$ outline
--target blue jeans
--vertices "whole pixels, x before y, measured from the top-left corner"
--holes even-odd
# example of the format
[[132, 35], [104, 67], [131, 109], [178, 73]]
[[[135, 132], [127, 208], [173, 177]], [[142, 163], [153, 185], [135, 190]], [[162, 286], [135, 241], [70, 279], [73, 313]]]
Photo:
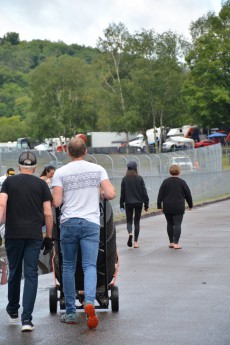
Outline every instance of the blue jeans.
[[28, 320], [32, 320], [32, 314], [34, 307], [37, 292], [38, 280], [38, 264], [39, 256], [41, 248], [42, 240], [20, 239], [5, 239], [5, 245], [9, 266], [8, 293], [8, 301], [7, 310], [11, 312], [16, 312], [20, 307], [20, 293], [22, 274], [22, 264], [24, 259], [24, 287], [22, 303], [23, 307], [23, 311], [21, 317], [21, 321]]
[[82, 259], [82, 266], [84, 274], [84, 286], [85, 304], [90, 303], [94, 304], [96, 295], [97, 275], [97, 271], [96, 267], [99, 245], [100, 226], [99, 225], [80, 218], [71, 218], [60, 225], [60, 233], [61, 245], [63, 260], [63, 284], [66, 310], [66, 314], [75, 313], [76, 309], [75, 300], [76, 300], [75, 279], [75, 273], [76, 269], [78, 248], [81, 247]]

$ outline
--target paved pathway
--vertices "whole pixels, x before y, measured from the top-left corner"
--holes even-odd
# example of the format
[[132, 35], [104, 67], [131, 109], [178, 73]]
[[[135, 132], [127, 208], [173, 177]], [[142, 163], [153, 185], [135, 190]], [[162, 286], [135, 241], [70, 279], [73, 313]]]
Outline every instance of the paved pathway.
[[60, 310], [53, 317], [49, 312], [49, 287], [53, 285], [53, 274], [40, 276], [38, 295], [34, 315], [35, 331], [29, 334], [21, 333], [21, 325], [10, 325], [5, 310], [6, 300], [6, 286], [0, 286], [0, 313], [1, 321], [0, 344], [33, 345], [63, 345], [67, 344], [104, 345], [208, 345], [230, 345], [230, 248], [230, 200], [195, 208], [191, 211], [186, 212], [183, 223], [181, 240], [182, 250], [169, 249], [166, 232], [166, 223], [163, 215], [141, 219], [140, 249], [127, 248], [127, 236], [125, 224], [117, 226], [117, 242], [120, 258], [120, 266], [117, 281], [120, 298], [120, 309], [118, 313], [111, 312], [111, 308], [98, 311], [100, 322], [98, 329], [91, 331], [87, 329], [84, 312], [80, 311], [77, 325], [69, 325], [61, 324], [59, 320]]

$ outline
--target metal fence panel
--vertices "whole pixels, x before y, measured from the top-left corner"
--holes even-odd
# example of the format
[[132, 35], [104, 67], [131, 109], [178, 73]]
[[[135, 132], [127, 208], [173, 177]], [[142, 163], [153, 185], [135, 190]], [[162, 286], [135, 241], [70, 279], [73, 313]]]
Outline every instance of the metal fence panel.
[[[10, 168], [14, 168], [17, 174], [19, 172], [18, 167], [18, 159], [23, 150], [18, 149], [10, 152], [1, 152], [0, 157], [0, 161], [1, 175], [5, 174], [7, 169]], [[37, 166], [36, 170], [35, 175], [40, 176], [40, 174], [43, 170], [45, 166], [50, 165], [51, 165], [52, 161], [52, 157], [48, 151], [43, 151], [31, 150], [35, 155], [37, 159]]]
[[[230, 193], [230, 171], [222, 171], [222, 146], [219, 144], [201, 148], [197, 149], [156, 154], [140, 154], [136, 153], [130, 154], [122, 153], [124, 154], [87, 154], [86, 160], [94, 163], [99, 164], [105, 168], [111, 181], [115, 187], [117, 192], [116, 197], [111, 203], [115, 214], [119, 212], [119, 205], [121, 181], [126, 172], [128, 162], [134, 160], [137, 164], [139, 174], [143, 176], [149, 196], [150, 202], [150, 207], [156, 208], [156, 204], [159, 188], [163, 180], [169, 176], [168, 169], [173, 158], [178, 157], [184, 157], [189, 159], [192, 163], [192, 171], [182, 171], [181, 176], [188, 184], [192, 192], [194, 202], [202, 202], [206, 200], [226, 195]], [[38, 177], [46, 165], [53, 165], [57, 168], [69, 162], [70, 158], [66, 153], [41, 151], [33, 150], [38, 160], [36, 174]], [[18, 172], [18, 157], [22, 151], [18, 150], [7, 152], [1, 152], [0, 157], [1, 175], [5, 174], [7, 168], [12, 167]]]

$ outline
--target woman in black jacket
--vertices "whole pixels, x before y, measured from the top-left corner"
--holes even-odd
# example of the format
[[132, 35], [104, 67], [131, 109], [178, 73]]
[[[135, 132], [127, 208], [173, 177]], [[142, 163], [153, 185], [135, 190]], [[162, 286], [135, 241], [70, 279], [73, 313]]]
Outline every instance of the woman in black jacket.
[[180, 166], [175, 164], [170, 167], [169, 172], [171, 176], [163, 181], [159, 190], [157, 204], [158, 209], [163, 209], [163, 212], [167, 221], [167, 231], [170, 243], [169, 248], [179, 249], [183, 248], [178, 244], [180, 239], [181, 231], [181, 226], [185, 209], [185, 199], [189, 207], [189, 210], [191, 210], [193, 206], [191, 192], [187, 184], [183, 179], [179, 178], [180, 170]]
[[137, 165], [135, 161], [132, 161], [127, 164], [128, 171], [127, 169], [126, 175], [122, 180], [121, 184], [120, 203], [120, 208], [125, 210], [126, 214], [127, 228], [129, 236], [127, 244], [130, 247], [132, 247], [132, 241], [133, 237], [132, 233], [133, 215], [134, 217], [134, 248], [139, 248], [138, 240], [140, 228], [140, 221], [143, 204], [146, 212], [149, 207], [149, 199], [143, 178], [138, 174], [137, 169]]

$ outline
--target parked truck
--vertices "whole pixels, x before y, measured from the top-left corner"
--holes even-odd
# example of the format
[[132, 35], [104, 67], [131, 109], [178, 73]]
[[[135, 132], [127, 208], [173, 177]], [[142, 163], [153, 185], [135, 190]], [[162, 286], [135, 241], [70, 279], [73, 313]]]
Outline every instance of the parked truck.
[[172, 128], [168, 131], [167, 136], [168, 137], [181, 136], [186, 138], [190, 138], [197, 142], [200, 141], [199, 130], [197, 126], [195, 125], [184, 125], [184, 126], [176, 128]]
[[199, 134], [199, 130], [197, 126], [195, 125], [184, 125], [184, 126], [177, 128], [172, 128], [168, 131], [166, 140], [162, 145], [162, 151], [165, 152], [179, 150], [189, 149], [193, 149], [195, 144], [195, 142], [199, 142], [200, 141]]
[[[158, 129], [156, 126], [155, 131], [153, 128], [146, 130], [146, 136], [148, 143], [149, 147], [154, 147], [159, 144], [160, 141], [161, 131], [164, 131], [164, 128], [161, 129], [160, 126]], [[145, 151], [146, 149], [146, 140], [143, 134], [137, 134], [135, 138], [131, 139], [128, 143], [124, 143], [123, 146], [135, 147], [141, 151]]]
[[162, 151], [165, 152], [175, 151], [179, 150], [192, 149], [194, 148], [194, 144], [195, 144], [194, 140], [190, 138], [186, 138], [181, 136], [171, 136], [173, 137], [169, 137], [162, 145]]
[[19, 138], [15, 141], [11, 141], [0, 143], [0, 151], [6, 151], [4, 152], [13, 151], [19, 149], [21, 149], [26, 150], [31, 149], [31, 145], [29, 139], [27, 138]]

